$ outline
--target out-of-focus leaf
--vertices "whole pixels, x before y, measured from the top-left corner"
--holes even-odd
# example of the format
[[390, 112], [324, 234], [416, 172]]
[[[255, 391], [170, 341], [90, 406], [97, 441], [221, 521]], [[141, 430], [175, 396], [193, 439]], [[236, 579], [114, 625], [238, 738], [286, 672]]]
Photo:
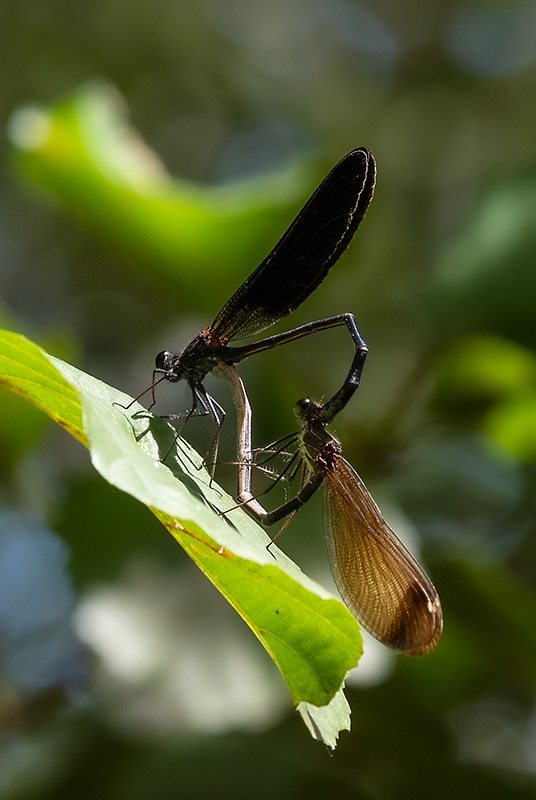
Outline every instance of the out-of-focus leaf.
[[520, 461], [533, 461], [536, 457], [536, 387], [533, 391], [508, 398], [493, 408], [487, 415], [483, 424], [484, 430], [504, 448], [509, 451]]
[[480, 411], [480, 430], [521, 461], [531, 461], [536, 455], [536, 356], [532, 351], [513, 342], [493, 336], [461, 339], [444, 355], [437, 369], [437, 395], [444, 404], [452, 404], [467, 411], [472, 405]]
[[[115, 404], [127, 405], [132, 399], [51, 356], [21, 336], [3, 331], [0, 341], [3, 354], [0, 360], [1, 381], [42, 409], [82, 441], [87, 441], [95, 467], [112, 484], [138, 498], [151, 509], [249, 625], [281, 669], [296, 703], [306, 702], [318, 707], [328, 704], [340, 688], [346, 672], [356, 664], [362, 652], [362, 643], [358, 624], [342, 603], [305, 576], [282, 552], [274, 548], [275, 559], [266, 549], [268, 538], [265, 532], [239, 508], [222, 518], [215, 512], [233, 507], [234, 501], [211, 483], [199, 457], [182, 439], [173, 446], [165, 466], [161, 461], [175, 441], [175, 431], [163, 420], [153, 416], [137, 404], [127, 410]], [[341, 729], [347, 728], [347, 716], [340, 704], [331, 710], [330, 742], [336, 725]]]
[[308, 172], [303, 165], [290, 166], [276, 174], [245, 180], [221, 187], [206, 187], [183, 180], [173, 179], [155, 154], [128, 124], [122, 99], [118, 92], [108, 85], [90, 84], [53, 108], [25, 107], [14, 113], [10, 127], [17, 163], [32, 180], [57, 198], [65, 210], [113, 247], [119, 248], [144, 273], [169, 284], [170, 279], [201, 307], [207, 307], [207, 297], [222, 296], [228, 292], [229, 279], [251, 270], [278, 238], [309, 187]]
[[460, 340], [450, 348], [438, 365], [437, 372], [440, 391], [467, 395], [471, 393], [485, 394], [492, 397], [500, 397], [525, 390], [529, 387], [536, 387], [536, 358], [533, 352], [513, 342], [494, 336], [481, 336]]
[[13, 394], [2, 391], [0, 397], [0, 450], [2, 454], [2, 462], [0, 466], [0, 472], [10, 468], [13, 464], [28, 448], [32, 446], [47, 423], [46, 418], [33, 407], [23, 402]]
[[447, 242], [437, 261], [436, 271], [424, 296], [419, 291], [419, 298], [422, 310], [436, 327], [442, 326], [450, 336], [464, 332], [487, 332], [513, 338], [531, 344], [535, 342], [533, 321], [536, 290], [536, 272], [534, 268], [534, 253], [536, 249], [536, 179], [530, 174], [520, 179], [503, 182], [486, 191], [474, 215], [468, 222], [467, 228], [454, 239]]

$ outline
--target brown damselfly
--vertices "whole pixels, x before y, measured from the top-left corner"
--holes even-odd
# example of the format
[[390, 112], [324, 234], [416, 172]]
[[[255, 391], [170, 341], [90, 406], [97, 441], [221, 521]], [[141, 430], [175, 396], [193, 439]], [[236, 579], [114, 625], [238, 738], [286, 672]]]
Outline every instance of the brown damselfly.
[[267, 512], [249, 491], [249, 474], [251, 470], [251, 453], [245, 453], [246, 462], [240, 469], [246, 476], [247, 487], [242, 486], [242, 506], [265, 526], [270, 526], [295, 513], [320, 487], [324, 487], [324, 531], [332, 574], [340, 594], [347, 606], [366, 630], [385, 645], [410, 656], [424, 655], [435, 646], [442, 632], [442, 609], [437, 591], [422, 568], [384, 520], [378, 507], [358, 474], [343, 457], [341, 444], [326, 430], [321, 416], [322, 406], [308, 399], [301, 399], [294, 408], [301, 425], [301, 432], [269, 447], [269, 452], [278, 451], [295, 443], [297, 448], [285, 470], [287, 474], [298, 465], [302, 470], [302, 483], [298, 494], [273, 511]]

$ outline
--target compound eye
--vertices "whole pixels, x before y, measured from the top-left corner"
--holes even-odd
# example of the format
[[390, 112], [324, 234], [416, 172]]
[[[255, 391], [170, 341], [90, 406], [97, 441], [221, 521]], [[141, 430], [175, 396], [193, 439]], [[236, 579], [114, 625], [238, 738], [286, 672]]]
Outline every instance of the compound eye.
[[311, 406], [315, 404], [308, 398], [303, 398], [298, 400], [294, 407], [294, 414], [300, 419], [305, 419], [308, 417]]
[[172, 354], [168, 351], [162, 351], [156, 356], [155, 361], [155, 368], [161, 370], [165, 370], [169, 369], [170, 357]]
[[294, 412], [295, 414], [301, 422], [310, 423], [315, 419], [322, 408], [321, 404], [308, 398], [303, 398], [298, 401], [294, 407]]

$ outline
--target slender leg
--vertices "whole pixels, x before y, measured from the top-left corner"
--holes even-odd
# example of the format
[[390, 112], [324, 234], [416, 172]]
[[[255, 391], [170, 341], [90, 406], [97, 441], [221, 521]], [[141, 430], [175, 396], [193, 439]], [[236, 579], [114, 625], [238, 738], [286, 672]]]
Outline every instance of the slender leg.
[[[173, 443], [162, 460], [164, 463], [180, 436], [181, 431], [191, 417], [211, 416], [216, 425], [216, 433], [205, 458], [204, 462], [206, 467], [208, 458], [212, 453], [211, 483], [214, 478], [215, 468], [219, 446], [220, 431], [226, 416], [226, 412], [216, 400], [208, 394], [202, 384], [190, 385], [192, 393], [192, 406], [189, 411], [181, 414], [177, 414], [169, 415], [165, 418], [172, 421], [179, 420], [183, 420], [183, 423], [177, 432]], [[198, 408], [201, 404], [201, 410]]]
[[246, 510], [266, 527], [270, 526], [278, 522], [285, 517], [296, 512], [303, 505], [307, 502], [322, 484], [324, 477], [321, 473], [312, 473], [309, 478], [303, 485], [298, 494], [274, 510], [268, 512], [254, 499], [243, 504]]
[[312, 474], [296, 496], [271, 512], [267, 512], [264, 508], [255, 498], [251, 492], [252, 451], [251, 444], [251, 408], [243, 382], [233, 366], [221, 363], [217, 366], [217, 376], [223, 378], [229, 382], [237, 412], [238, 496], [239, 503], [253, 516], [267, 526], [274, 524], [298, 509], [305, 504], [322, 483], [322, 475]]
[[348, 327], [356, 350], [352, 364], [343, 384], [340, 388], [319, 410], [316, 421], [324, 427], [345, 407], [358, 387], [368, 350], [352, 314], [348, 313], [313, 322], [242, 348], [227, 348], [228, 352], [234, 355], [234, 362], [220, 361], [214, 371], [217, 376], [222, 377], [229, 382], [237, 412], [238, 500], [251, 514], [265, 525], [273, 524], [301, 507], [321, 485], [323, 479], [316, 473], [311, 474], [297, 495], [272, 512], [267, 512], [255, 498], [251, 491], [252, 454], [251, 435], [251, 409], [244, 385], [235, 368], [234, 363], [254, 354], [319, 331], [343, 325]]

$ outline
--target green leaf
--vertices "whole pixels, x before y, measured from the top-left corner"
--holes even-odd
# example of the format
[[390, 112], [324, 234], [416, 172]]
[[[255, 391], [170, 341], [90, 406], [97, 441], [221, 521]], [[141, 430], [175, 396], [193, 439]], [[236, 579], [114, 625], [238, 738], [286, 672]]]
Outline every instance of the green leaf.
[[534, 210], [536, 206], [536, 180], [530, 170], [525, 170], [523, 176], [498, 182], [485, 188], [465, 226], [456, 236], [445, 237], [444, 244], [438, 252], [435, 268], [428, 283], [418, 288], [415, 299], [421, 307], [421, 312], [436, 329], [445, 332], [450, 342], [453, 330], [458, 335], [477, 331], [534, 343], [533, 323], [534, 299], [536, 292], [536, 272], [533, 267], [536, 232], [534, 224]]
[[[109, 482], [147, 505], [246, 621], [282, 671], [295, 702], [325, 707], [339, 691], [347, 671], [356, 665], [363, 649], [358, 623], [341, 602], [309, 578], [276, 547], [267, 552], [268, 534], [238, 508], [222, 517], [216, 512], [232, 508], [235, 501], [212, 483], [199, 455], [182, 439], [175, 443], [175, 430], [164, 420], [149, 413], [127, 396], [48, 354], [20, 335], [0, 331], [0, 381], [39, 407], [89, 447], [94, 466]], [[307, 711], [310, 718], [316, 716], [315, 731], [329, 744], [335, 742], [335, 728], [346, 729], [349, 721], [341, 697], [324, 712]]]
[[20, 335], [0, 329], [0, 384], [27, 400], [46, 413], [60, 425], [68, 430], [77, 439], [86, 445], [86, 438], [83, 427], [81, 401], [76, 390], [48, 361], [44, 352], [39, 347]]
[[234, 275], [237, 279], [262, 259], [293, 217], [310, 186], [310, 170], [302, 164], [292, 165], [277, 173], [213, 187], [173, 178], [156, 155], [128, 123], [123, 98], [112, 86], [94, 82], [86, 85], [57, 105], [49, 108], [33, 106], [23, 107], [13, 114], [9, 129], [16, 163], [26, 176], [57, 199], [65, 211], [111, 247], [125, 253], [129, 265], [169, 288], [171, 279], [178, 290], [199, 308], [210, 306], [210, 295], [226, 291]]
[[329, 704], [320, 708], [305, 702], [298, 704], [298, 710], [310, 732], [312, 737], [335, 749], [339, 733], [343, 730], [350, 730], [350, 708], [343, 691], [343, 686]]
[[487, 415], [483, 423], [483, 430], [518, 460], [529, 463], [534, 461], [536, 454], [536, 389], [504, 399], [494, 407]]
[[536, 359], [532, 351], [516, 343], [497, 336], [476, 336], [457, 340], [446, 352], [437, 365], [437, 377], [439, 385], [439, 391], [454, 394], [463, 394], [476, 393], [496, 398], [509, 397], [536, 387]]
[[480, 429], [503, 450], [509, 451], [519, 460], [527, 462], [533, 460], [536, 454], [536, 358], [533, 351], [514, 342], [495, 336], [477, 336], [456, 341], [439, 362], [437, 370], [437, 393], [443, 400], [450, 399], [458, 403], [458, 407], [468, 406], [471, 401], [480, 400], [483, 408]]

